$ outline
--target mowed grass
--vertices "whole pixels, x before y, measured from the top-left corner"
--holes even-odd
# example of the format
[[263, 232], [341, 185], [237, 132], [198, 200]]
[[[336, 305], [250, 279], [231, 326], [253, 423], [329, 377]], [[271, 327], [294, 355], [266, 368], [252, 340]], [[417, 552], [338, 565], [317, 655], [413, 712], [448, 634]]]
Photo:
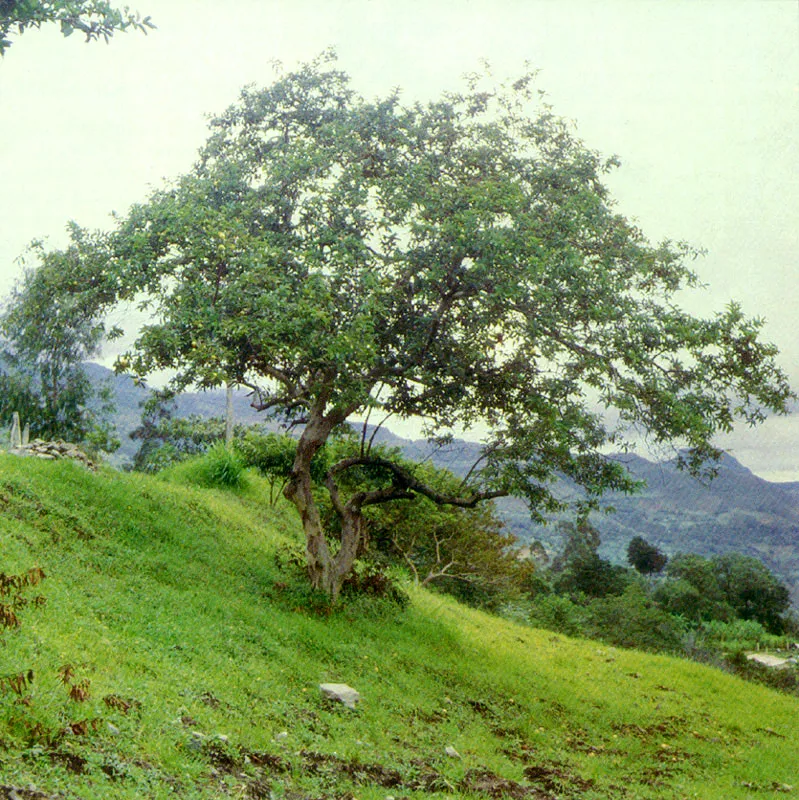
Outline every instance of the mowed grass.
[[[466, 608], [442, 596], [408, 587], [411, 603], [406, 609], [372, 598], [348, 599], [331, 613], [308, 593], [288, 554], [302, 544], [298, 523], [287, 504], [268, 507], [266, 486], [252, 474], [236, 493], [190, 486], [191, 469], [176, 470], [164, 479], [106, 471], [93, 474], [76, 465], [0, 456], [0, 572], [18, 573], [38, 564], [48, 577], [28, 595], [43, 593], [47, 606], [20, 610], [21, 628], [2, 635], [0, 677], [33, 668], [34, 680], [22, 699], [9, 691], [0, 697], [0, 785], [35, 786], [42, 792], [70, 798], [337, 798], [436, 797], [625, 798], [751, 798], [799, 794], [799, 701], [689, 662], [616, 649], [521, 626]], [[320, 682], [347, 682], [363, 696], [356, 712], [323, 698]], [[65, 664], [75, 673], [71, 685], [88, 680], [89, 699], [75, 703], [58, 677]]]

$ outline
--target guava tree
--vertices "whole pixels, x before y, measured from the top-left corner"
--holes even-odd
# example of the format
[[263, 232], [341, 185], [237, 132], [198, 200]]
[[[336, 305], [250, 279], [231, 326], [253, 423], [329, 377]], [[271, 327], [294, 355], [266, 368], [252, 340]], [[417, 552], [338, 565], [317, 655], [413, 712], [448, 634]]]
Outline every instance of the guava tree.
[[[602, 176], [615, 165], [585, 147], [539, 98], [530, 74], [509, 85], [485, 88], [479, 78], [468, 80], [463, 90], [426, 103], [403, 103], [399, 91], [372, 101], [359, 96], [326, 55], [262, 89], [246, 88], [237, 103], [212, 121], [210, 137], [192, 171], [130, 210], [102, 242], [107, 254], [97, 291], [123, 299], [145, 298], [154, 316], [120, 366], [142, 375], [164, 369], [176, 370], [175, 386], [238, 384], [252, 388], [255, 407], [281, 413], [300, 433], [286, 495], [302, 517], [310, 582], [334, 597], [365, 543], [364, 508], [421, 494], [436, 503], [466, 506], [509, 493], [526, 497], [535, 518], [560, 506], [552, 482], [563, 477], [582, 488], [587, 504], [608, 490], [633, 491], [635, 483], [620, 464], [602, 455], [633, 427], [647, 431], [653, 441], [685, 446], [684, 463], [694, 470], [717, 454], [712, 438], [739, 419], [756, 424], [768, 410], [783, 411], [790, 392], [772, 346], [759, 340], [759, 324], [733, 305], [704, 320], [679, 309], [676, 293], [699, 282], [688, 265], [696, 253], [683, 244], [651, 245], [637, 228], [613, 210]], [[311, 476], [311, 463], [337, 428], [363, 416], [419, 419], [427, 435], [442, 438], [466, 430], [482, 436], [482, 458], [456, 493], [439, 493], [407, 467], [364, 448], [330, 466], [323, 483], [338, 519], [335, 537], [325, 530]], [[343, 491], [347, 472], [366, 467], [382, 477], [379, 486]], [[601, 410], [614, 409], [612, 427]]]

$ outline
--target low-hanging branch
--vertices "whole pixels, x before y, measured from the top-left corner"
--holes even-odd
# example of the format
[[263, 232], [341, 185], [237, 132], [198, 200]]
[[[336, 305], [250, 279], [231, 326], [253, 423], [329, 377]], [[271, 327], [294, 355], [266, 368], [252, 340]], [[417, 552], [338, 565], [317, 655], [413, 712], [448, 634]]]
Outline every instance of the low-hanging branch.
[[438, 505], [450, 505], [463, 508], [473, 508], [481, 502], [509, 495], [506, 490], [491, 490], [473, 493], [468, 497], [443, 494], [414, 477], [412, 473], [396, 462], [378, 456], [357, 456], [341, 460], [328, 470], [328, 479], [332, 481], [336, 475], [354, 467], [363, 466], [378, 467], [392, 473], [392, 486], [376, 490], [359, 492], [350, 499], [347, 505], [354, 509], [398, 499], [407, 499], [418, 494], [426, 497]]

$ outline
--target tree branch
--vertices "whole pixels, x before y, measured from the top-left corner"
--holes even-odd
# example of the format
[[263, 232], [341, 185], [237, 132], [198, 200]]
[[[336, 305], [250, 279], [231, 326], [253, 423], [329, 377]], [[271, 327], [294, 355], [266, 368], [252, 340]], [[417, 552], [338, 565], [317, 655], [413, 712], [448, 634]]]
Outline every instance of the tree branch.
[[392, 473], [393, 487], [367, 492], [361, 492], [352, 497], [347, 506], [354, 508], [381, 503], [396, 499], [409, 499], [415, 494], [423, 495], [438, 505], [452, 505], [457, 507], [472, 508], [483, 501], [509, 495], [507, 491], [495, 490], [474, 493], [468, 497], [441, 494], [417, 479], [403, 467], [387, 459], [369, 456], [361, 456], [344, 459], [331, 467], [328, 474], [331, 478], [336, 474], [357, 466], [378, 466]]

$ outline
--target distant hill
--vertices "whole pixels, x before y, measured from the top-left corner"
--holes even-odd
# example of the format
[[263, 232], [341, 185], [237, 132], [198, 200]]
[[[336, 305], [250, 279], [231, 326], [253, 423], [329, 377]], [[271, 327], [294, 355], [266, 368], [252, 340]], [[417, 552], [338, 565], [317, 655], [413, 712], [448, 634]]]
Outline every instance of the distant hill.
[[[149, 395], [148, 388], [136, 385], [131, 377], [126, 375], [115, 375], [113, 371], [95, 363], [88, 363], [83, 365], [88, 376], [95, 385], [110, 381], [114, 391], [116, 407], [115, 422], [122, 443], [119, 450], [110, 460], [116, 467], [131, 462], [139, 443], [130, 439], [129, 434], [139, 426], [141, 421], [142, 405]], [[177, 397], [177, 415], [183, 417], [195, 414], [204, 417], [224, 416], [226, 408], [226, 393], [222, 390], [186, 393]], [[251, 407], [247, 391], [237, 390], [234, 394], [234, 412], [237, 423], [252, 423], [264, 421], [264, 415], [257, 412]]]
[[[799, 484], [770, 482], [758, 477], [727, 453], [722, 457], [717, 478], [701, 481], [678, 469], [675, 461], [655, 463], [637, 455], [626, 454], [611, 456], [623, 462], [634, 477], [645, 482], [645, 488], [636, 495], [609, 494], [603, 500], [603, 507], [614, 512], [591, 514], [591, 522], [600, 532], [602, 543], [600, 553], [616, 563], [625, 563], [628, 541], [640, 535], [670, 556], [678, 552], [694, 552], [707, 557], [733, 551], [759, 558], [790, 587], [795, 605], [799, 603]], [[555, 527], [532, 525], [525, 503], [514, 497], [498, 501], [498, 508], [508, 528], [522, 541], [540, 540], [551, 554], [561, 547]], [[434, 462], [464, 475], [478, 455], [478, 444], [459, 441], [447, 452], [424, 451], [425, 442], [413, 442], [402, 448], [413, 457], [429, 455]]]
[[[592, 515], [592, 522], [601, 533], [603, 555], [618, 563], [624, 563], [629, 540], [639, 534], [670, 556], [677, 552], [694, 552], [707, 556], [733, 551], [759, 558], [790, 586], [795, 603], [799, 603], [799, 483], [774, 483], [759, 478], [729, 454], [722, 458], [717, 478], [704, 483], [677, 469], [675, 462], [656, 463], [634, 454], [613, 456], [623, 462], [633, 476], [646, 482], [646, 488], [636, 496], [608, 495], [603, 505], [615, 508], [615, 513]], [[378, 441], [401, 448], [408, 457], [419, 461], [427, 459], [462, 476], [470, 469], [479, 452], [479, 444], [458, 439], [446, 448], [435, 449], [425, 440], [409, 440], [395, 435], [384, 428], [375, 435]], [[138, 445], [127, 436], [140, 422], [141, 403], [148, 393], [126, 376], [114, 376], [111, 371], [94, 364], [86, 366], [93, 380], [112, 379], [118, 406], [117, 426], [123, 441], [117, 463], [130, 460]], [[560, 547], [555, 527], [533, 525], [524, 502], [506, 497], [497, 506], [508, 528], [521, 542], [540, 540], [551, 553]], [[179, 415], [221, 416], [225, 411], [224, 391], [183, 394], [178, 401]], [[233, 397], [237, 422], [264, 422], [264, 416], [251, 409], [246, 391], [237, 391]]]

